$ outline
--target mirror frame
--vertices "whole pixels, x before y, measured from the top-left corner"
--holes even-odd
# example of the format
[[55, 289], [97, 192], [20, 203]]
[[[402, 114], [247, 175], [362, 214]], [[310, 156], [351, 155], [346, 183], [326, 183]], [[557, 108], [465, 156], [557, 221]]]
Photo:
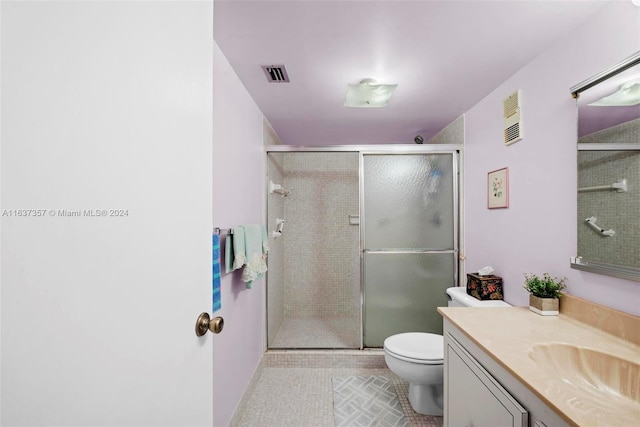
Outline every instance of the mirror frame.
[[[570, 258], [570, 267], [574, 269], [636, 281], [640, 281], [640, 268], [619, 265], [615, 265], [599, 262], [586, 260], [579, 256]], [[581, 92], [585, 91], [608, 79], [633, 67], [640, 64], [640, 50], [626, 59], [596, 75], [570, 88], [570, 92], [572, 97], [577, 100]], [[584, 148], [578, 144], [577, 151], [584, 150], [640, 150], [640, 144], [609, 144], [606, 148], [602, 148], [599, 144], [585, 144]]]

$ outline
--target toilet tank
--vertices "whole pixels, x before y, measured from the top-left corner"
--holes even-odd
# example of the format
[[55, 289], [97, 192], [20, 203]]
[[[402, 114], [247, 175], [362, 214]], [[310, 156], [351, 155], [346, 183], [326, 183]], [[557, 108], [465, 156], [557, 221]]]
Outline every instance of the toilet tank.
[[448, 304], [449, 307], [506, 307], [511, 305], [501, 300], [479, 300], [467, 294], [465, 287], [451, 287], [446, 290], [447, 297], [449, 301]]

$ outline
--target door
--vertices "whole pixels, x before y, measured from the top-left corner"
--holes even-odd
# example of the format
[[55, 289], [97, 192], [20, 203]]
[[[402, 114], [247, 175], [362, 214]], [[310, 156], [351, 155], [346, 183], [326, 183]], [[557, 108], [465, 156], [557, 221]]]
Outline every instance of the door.
[[455, 153], [435, 153], [431, 154], [364, 154], [363, 159], [363, 228], [364, 328], [363, 339], [364, 347], [382, 347], [385, 337], [402, 332], [419, 332], [442, 333], [442, 321], [436, 310], [438, 306], [447, 306], [446, 288], [455, 286], [457, 273], [457, 170]]
[[197, 339], [194, 331], [197, 314], [211, 311], [211, 234], [213, 2], [4, 2], [1, 6], [2, 50], [1, 257], [2, 302], [1, 425], [91, 426], [212, 425], [212, 334]]

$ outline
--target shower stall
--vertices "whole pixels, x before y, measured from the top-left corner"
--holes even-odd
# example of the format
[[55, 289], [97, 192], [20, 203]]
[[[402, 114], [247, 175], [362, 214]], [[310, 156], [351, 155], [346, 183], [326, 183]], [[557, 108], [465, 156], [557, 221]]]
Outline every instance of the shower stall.
[[267, 227], [270, 238], [267, 279], [267, 344], [269, 349], [357, 349], [381, 347], [386, 337], [399, 332], [414, 331], [442, 333], [442, 322], [436, 308], [447, 304], [445, 290], [458, 282], [458, 168], [459, 146], [434, 145], [433, 146], [373, 147], [368, 146], [309, 148], [274, 146], [267, 149], [268, 196]]

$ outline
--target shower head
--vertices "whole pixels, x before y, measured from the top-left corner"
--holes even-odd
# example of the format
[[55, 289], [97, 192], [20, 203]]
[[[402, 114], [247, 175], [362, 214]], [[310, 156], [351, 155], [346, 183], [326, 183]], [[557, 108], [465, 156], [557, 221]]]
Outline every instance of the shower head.
[[424, 140], [422, 136], [420, 135], [416, 135], [414, 138], [414, 142], [417, 144], [423, 144]]

